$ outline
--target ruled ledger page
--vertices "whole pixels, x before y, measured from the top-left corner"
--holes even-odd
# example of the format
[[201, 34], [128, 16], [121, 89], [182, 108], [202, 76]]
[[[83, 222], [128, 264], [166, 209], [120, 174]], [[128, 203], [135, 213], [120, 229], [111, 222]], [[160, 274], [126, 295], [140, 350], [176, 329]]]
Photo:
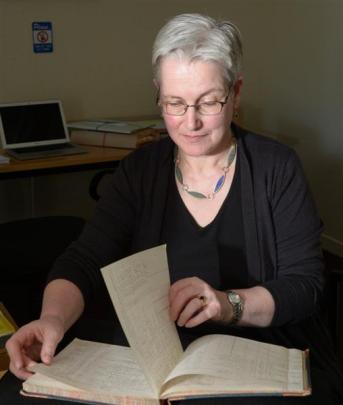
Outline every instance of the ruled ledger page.
[[175, 325], [170, 319], [168, 307], [169, 306], [168, 295], [170, 284], [168, 265], [165, 245], [141, 252], [107, 266], [101, 270], [109, 293], [124, 331], [137, 360], [154, 390], [158, 394], [164, 380], [177, 363], [181, 356], [183, 351]]

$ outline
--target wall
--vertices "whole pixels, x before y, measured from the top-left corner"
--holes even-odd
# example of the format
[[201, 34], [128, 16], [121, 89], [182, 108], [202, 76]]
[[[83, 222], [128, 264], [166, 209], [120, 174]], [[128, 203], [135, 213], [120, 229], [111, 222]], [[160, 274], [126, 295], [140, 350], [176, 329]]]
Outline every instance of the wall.
[[[217, 17], [230, 19], [240, 27], [245, 44], [245, 84], [241, 114], [241, 119], [245, 126], [277, 138], [295, 148], [301, 157], [321, 214], [326, 226], [324, 242], [329, 249], [343, 255], [343, 216], [341, 210], [343, 190], [343, 134], [342, 54], [343, 34], [342, 30], [343, 2], [339, 0], [190, 0], [135, 0], [119, 1], [105, 0], [0, 0], [0, 102], [6, 102], [33, 99], [60, 98], [64, 106], [67, 120], [114, 116], [122, 117], [157, 114], [154, 102], [155, 91], [151, 81], [150, 56], [153, 37], [168, 17], [181, 12], [203, 12]], [[92, 172], [87, 173], [36, 178], [33, 185], [29, 179], [17, 181], [9, 180], [0, 182], [0, 221], [36, 214], [77, 213], [88, 216], [94, 205], [87, 196], [87, 185]], [[42, 55], [32, 53], [31, 21], [53, 21], [55, 53]], [[33, 210], [32, 199], [33, 190], [35, 205]]]

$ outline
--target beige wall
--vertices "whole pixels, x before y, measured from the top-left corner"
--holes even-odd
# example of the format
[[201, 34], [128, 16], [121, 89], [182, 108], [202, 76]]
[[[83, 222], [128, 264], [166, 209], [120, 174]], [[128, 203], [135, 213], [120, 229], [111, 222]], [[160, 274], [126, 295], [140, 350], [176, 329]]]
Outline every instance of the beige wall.
[[[343, 110], [342, 66], [343, 48], [343, 2], [339, 0], [138, 0], [117, 1], [112, 0], [0, 0], [0, 101], [5, 102], [32, 99], [60, 98], [63, 102], [67, 119], [72, 120], [93, 117], [149, 115], [157, 112], [154, 105], [154, 90], [151, 80], [150, 60], [151, 44], [158, 29], [168, 17], [181, 12], [204, 12], [214, 16], [233, 20], [242, 30], [245, 48], [245, 84], [242, 107], [242, 121], [248, 127], [280, 139], [295, 148], [301, 157], [322, 217], [326, 225], [325, 241], [332, 250], [343, 254], [343, 215], [341, 211], [343, 190]], [[27, 180], [0, 182], [0, 221], [31, 215], [31, 191], [35, 192], [34, 214], [69, 213], [88, 215], [93, 206], [87, 195], [87, 184], [92, 173], [36, 178], [33, 185]], [[53, 21], [55, 51], [51, 54], [36, 54], [32, 52], [31, 25], [32, 21]]]

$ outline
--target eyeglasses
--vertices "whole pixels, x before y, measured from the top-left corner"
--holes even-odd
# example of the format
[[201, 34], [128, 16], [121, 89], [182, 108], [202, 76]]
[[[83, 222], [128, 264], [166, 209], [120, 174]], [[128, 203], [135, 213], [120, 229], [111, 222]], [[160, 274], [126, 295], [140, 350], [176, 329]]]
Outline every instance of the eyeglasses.
[[204, 115], [215, 115], [220, 114], [224, 106], [228, 102], [229, 94], [228, 94], [223, 101], [209, 101], [191, 105], [186, 104], [180, 101], [174, 101], [160, 102], [158, 99], [158, 104], [162, 109], [165, 114], [169, 115], [178, 116], [182, 116], [185, 114], [189, 107], [193, 107], [199, 114]]

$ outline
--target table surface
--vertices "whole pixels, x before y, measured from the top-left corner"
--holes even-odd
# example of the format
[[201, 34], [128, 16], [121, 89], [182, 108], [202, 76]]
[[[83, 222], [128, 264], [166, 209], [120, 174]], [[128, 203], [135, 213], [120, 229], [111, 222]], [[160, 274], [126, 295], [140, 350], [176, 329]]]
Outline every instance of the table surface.
[[[107, 164], [113, 162], [119, 161], [129, 154], [133, 150], [129, 149], [107, 148], [94, 146], [82, 145], [88, 152], [83, 154], [43, 158], [26, 160], [18, 160], [10, 156], [10, 163], [6, 164], [0, 164], [0, 176], [13, 175], [19, 175], [25, 173], [35, 174], [34, 172], [60, 170], [62, 171], [72, 167], [80, 168], [95, 165]], [[0, 154], [6, 155], [4, 150], [0, 149]]]

